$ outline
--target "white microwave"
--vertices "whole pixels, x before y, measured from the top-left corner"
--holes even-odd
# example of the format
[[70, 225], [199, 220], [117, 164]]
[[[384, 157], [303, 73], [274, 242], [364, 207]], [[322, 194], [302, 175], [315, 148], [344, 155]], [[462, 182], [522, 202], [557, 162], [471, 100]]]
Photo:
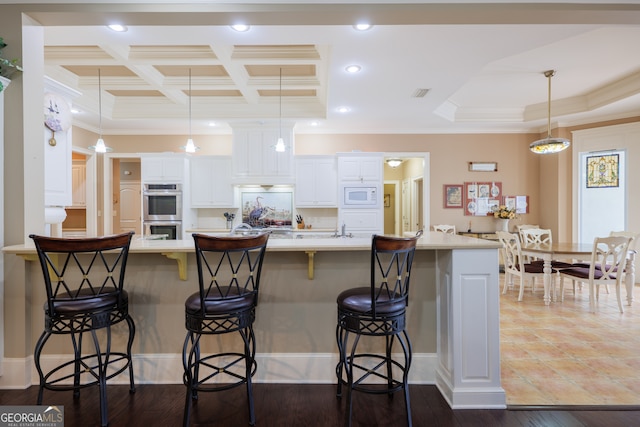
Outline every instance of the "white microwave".
[[379, 201], [379, 186], [367, 184], [358, 185], [348, 184], [341, 185], [341, 207], [346, 208], [374, 208], [378, 207]]

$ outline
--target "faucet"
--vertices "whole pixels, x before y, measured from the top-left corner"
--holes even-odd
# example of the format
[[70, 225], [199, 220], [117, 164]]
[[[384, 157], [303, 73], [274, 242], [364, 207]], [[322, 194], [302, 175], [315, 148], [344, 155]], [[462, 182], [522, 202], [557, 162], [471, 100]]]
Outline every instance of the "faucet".
[[232, 234], [238, 230], [253, 230], [253, 227], [249, 224], [245, 223], [241, 223], [233, 227], [233, 228], [230, 233]]
[[346, 223], [345, 225], [344, 221], [341, 227], [341, 237], [346, 237]]

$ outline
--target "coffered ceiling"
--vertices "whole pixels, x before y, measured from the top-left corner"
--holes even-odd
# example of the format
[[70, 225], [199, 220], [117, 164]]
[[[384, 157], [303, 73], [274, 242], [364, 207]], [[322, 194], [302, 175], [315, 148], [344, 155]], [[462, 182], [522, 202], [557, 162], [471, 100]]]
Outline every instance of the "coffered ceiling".
[[[236, 123], [273, 124], [281, 120], [294, 124], [299, 133], [408, 133], [539, 132], [547, 128], [547, 81], [542, 72], [556, 69], [552, 82], [552, 121], [563, 126], [640, 115], [640, 1], [608, 7], [571, 3], [562, 4], [535, 2], [502, 5], [474, 3], [448, 9], [452, 4], [381, 5], [374, 2], [361, 9], [362, 18], [374, 23], [370, 30], [357, 32], [351, 24], [357, 23], [357, 11], [317, 1], [313, 9], [304, 4], [275, 6], [263, 1], [230, 12], [210, 10], [188, 4], [176, 17], [157, 8], [155, 13], [108, 13], [109, 7], [86, 14], [34, 13], [34, 17], [45, 26], [45, 72], [49, 78], [77, 90], [75, 124], [88, 130], [98, 131], [98, 69], [101, 73], [103, 134], [187, 134], [190, 93], [193, 134], [229, 133]], [[116, 33], [102, 25], [116, 20], [128, 26], [128, 32]], [[229, 25], [240, 20], [252, 25], [248, 32], [235, 32]], [[355, 63], [362, 71], [351, 75], [344, 69]], [[212, 25], [202, 23], [207, 14]]]

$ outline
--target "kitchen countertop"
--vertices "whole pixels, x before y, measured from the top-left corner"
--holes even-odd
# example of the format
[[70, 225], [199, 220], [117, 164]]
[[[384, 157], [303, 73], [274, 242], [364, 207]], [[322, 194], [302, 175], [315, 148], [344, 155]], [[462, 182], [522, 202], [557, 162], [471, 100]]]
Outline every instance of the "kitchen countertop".
[[[316, 253], [331, 251], [368, 251], [371, 247], [371, 237], [332, 237], [330, 233], [326, 233], [319, 237], [311, 235], [302, 238], [292, 237], [269, 238], [267, 251], [292, 252], [304, 252], [308, 259], [308, 280], [314, 280], [314, 258]], [[134, 236], [130, 248], [129, 254], [160, 254], [177, 262], [179, 275], [182, 280], [187, 280], [187, 255], [194, 252], [194, 244], [192, 239], [178, 240], [150, 240]], [[486, 249], [497, 249], [501, 247], [499, 242], [462, 236], [429, 231], [424, 234], [417, 242], [416, 250]], [[36, 247], [22, 244], [3, 247], [3, 253], [21, 256], [28, 261], [36, 261]], [[227, 235], [226, 231], [220, 234]]]
[[[273, 238], [268, 241], [267, 251], [334, 251], [369, 250], [371, 246], [371, 237], [321, 237], [317, 238], [304, 236], [304, 238]], [[436, 232], [426, 232], [418, 241], [417, 250], [480, 249], [501, 248], [499, 243], [492, 241]], [[194, 248], [193, 240], [189, 239], [183, 240], [148, 240], [133, 237], [129, 253], [193, 252]], [[25, 255], [37, 253], [34, 246], [21, 244], [4, 247], [3, 252], [8, 254]]]

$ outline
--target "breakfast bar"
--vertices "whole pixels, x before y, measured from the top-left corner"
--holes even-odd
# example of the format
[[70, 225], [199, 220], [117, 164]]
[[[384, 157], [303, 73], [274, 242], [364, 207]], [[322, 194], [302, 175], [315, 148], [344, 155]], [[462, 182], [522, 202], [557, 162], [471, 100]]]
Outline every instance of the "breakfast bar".
[[[435, 384], [452, 408], [506, 408], [505, 394], [500, 383], [498, 253], [498, 242], [432, 232], [428, 232], [419, 239], [413, 267], [407, 321], [414, 352], [410, 383]], [[356, 286], [368, 285], [371, 241], [370, 237], [352, 237], [306, 236], [302, 238], [273, 238], [269, 240], [263, 268], [255, 325], [258, 367], [255, 382], [334, 383], [338, 356], [335, 338], [336, 316], [336, 297], [342, 290]], [[135, 375], [137, 383], [182, 383], [181, 351], [184, 339], [184, 300], [197, 289], [197, 273], [192, 240], [154, 240], [134, 239], [130, 249], [125, 286], [129, 294], [129, 309], [137, 328], [133, 350]], [[4, 285], [8, 324], [25, 324], [27, 329], [6, 328], [4, 335], [5, 347], [5, 374], [0, 380], [2, 386], [27, 387], [36, 377], [31, 359], [35, 342], [42, 328], [44, 294], [39, 263], [35, 261], [35, 249], [26, 245], [4, 247], [4, 253], [23, 257], [24, 270], [12, 274], [24, 274], [23, 286], [13, 286], [10, 280]], [[65, 347], [52, 345], [54, 354], [46, 354], [53, 364], [57, 361], [55, 351], [66, 352]], [[115, 329], [114, 334], [115, 345], [121, 344], [126, 332]], [[223, 339], [201, 350], [205, 352], [222, 343]], [[124, 376], [114, 380], [127, 382]]]

